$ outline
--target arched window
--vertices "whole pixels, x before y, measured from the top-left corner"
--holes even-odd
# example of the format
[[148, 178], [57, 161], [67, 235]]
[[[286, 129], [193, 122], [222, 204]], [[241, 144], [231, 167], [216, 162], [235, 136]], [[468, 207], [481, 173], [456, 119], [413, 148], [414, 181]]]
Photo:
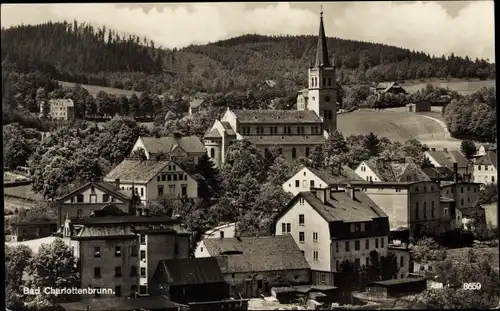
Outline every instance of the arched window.
[[213, 158], [215, 157], [215, 152], [214, 148], [211, 148], [210, 151], [210, 157]]
[[292, 148], [292, 158], [296, 158], [296, 148]]
[[308, 157], [309, 157], [309, 153], [310, 151], [309, 147], [306, 147], [305, 150], [305, 156]]

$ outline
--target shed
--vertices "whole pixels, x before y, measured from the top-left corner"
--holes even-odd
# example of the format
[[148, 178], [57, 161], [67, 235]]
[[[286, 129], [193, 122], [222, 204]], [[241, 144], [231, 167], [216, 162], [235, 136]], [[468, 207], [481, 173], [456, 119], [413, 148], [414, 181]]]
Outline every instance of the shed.
[[430, 112], [431, 110], [431, 105], [430, 101], [426, 100], [420, 100], [416, 101], [407, 105], [408, 111], [411, 112]]
[[425, 278], [416, 278], [411, 277], [413, 278], [397, 279], [382, 281], [372, 282], [366, 286], [366, 291], [367, 293], [385, 297], [397, 297], [397, 296], [410, 294], [419, 293], [427, 289], [427, 283]]

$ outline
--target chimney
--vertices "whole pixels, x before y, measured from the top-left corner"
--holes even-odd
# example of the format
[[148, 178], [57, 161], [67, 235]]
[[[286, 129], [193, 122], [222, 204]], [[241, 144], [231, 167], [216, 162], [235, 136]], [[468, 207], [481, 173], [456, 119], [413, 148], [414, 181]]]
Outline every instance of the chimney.
[[453, 170], [454, 182], [456, 183], [458, 180], [458, 165], [457, 163], [453, 163]]
[[118, 178], [115, 179], [115, 184], [116, 188], [120, 188], [120, 179]]
[[354, 200], [355, 196], [355, 188], [350, 184], [349, 184], [345, 187], [345, 191], [348, 196], [353, 200]]
[[323, 189], [319, 188], [318, 189], [314, 189], [317, 197], [322, 203], [324, 203], [326, 202], [326, 198], [328, 189], [326, 188]]
[[136, 211], [136, 216], [141, 216], [142, 212], [142, 209], [141, 208], [137, 208]]

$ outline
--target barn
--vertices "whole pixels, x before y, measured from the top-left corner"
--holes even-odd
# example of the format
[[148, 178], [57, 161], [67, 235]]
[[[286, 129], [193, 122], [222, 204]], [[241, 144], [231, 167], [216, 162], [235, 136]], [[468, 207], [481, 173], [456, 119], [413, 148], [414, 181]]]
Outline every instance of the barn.
[[409, 112], [430, 112], [431, 110], [431, 103], [427, 100], [418, 100], [420, 101], [416, 101], [407, 105], [407, 108]]

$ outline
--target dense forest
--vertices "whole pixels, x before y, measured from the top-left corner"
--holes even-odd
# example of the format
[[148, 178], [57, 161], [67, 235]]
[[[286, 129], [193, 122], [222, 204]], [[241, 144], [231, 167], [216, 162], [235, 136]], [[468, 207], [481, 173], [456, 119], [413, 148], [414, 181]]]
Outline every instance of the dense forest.
[[[307, 69], [314, 57], [316, 42], [316, 36], [274, 36], [248, 35], [204, 45], [194, 45], [180, 49], [167, 50], [157, 47], [154, 42], [131, 35], [122, 36], [108, 29], [74, 21], [73, 23], [49, 23], [33, 26], [19, 26], [1, 30], [2, 45], [1, 50], [2, 64], [13, 64], [22, 71], [34, 68], [49, 74], [53, 79], [79, 83], [113, 87], [159, 94], [172, 89], [185, 93], [203, 92], [216, 93], [220, 92], [258, 90], [269, 80], [274, 80], [273, 87], [282, 90], [289, 95], [306, 84]], [[486, 79], [495, 77], [495, 66], [486, 60], [464, 58], [453, 55], [436, 57], [424, 53], [386, 45], [333, 38], [329, 38], [330, 55], [338, 69], [338, 79], [341, 84], [353, 84], [383, 81], [417, 79], [433, 77], [446, 78], [475, 78]]]

